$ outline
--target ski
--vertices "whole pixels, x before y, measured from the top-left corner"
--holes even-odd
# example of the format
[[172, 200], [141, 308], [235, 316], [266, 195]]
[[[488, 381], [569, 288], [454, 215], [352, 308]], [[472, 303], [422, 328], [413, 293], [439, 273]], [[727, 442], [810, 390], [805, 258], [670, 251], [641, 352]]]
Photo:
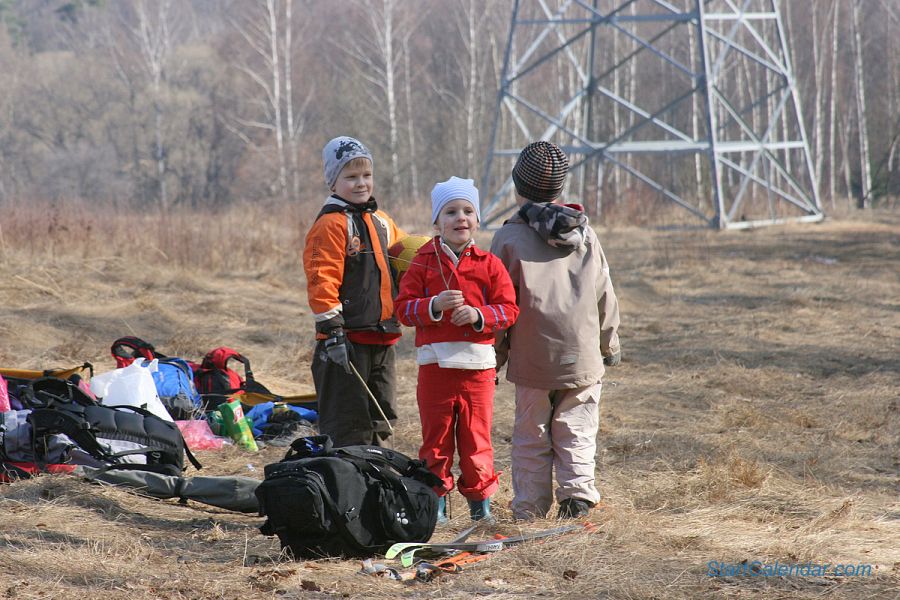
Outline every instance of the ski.
[[507, 546], [542, 538], [585, 529], [588, 525], [572, 525], [518, 535], [504, 538], [478, 541], [423, 543], [418, 542], [401, 543], [395, 544], [388, 549], [385, 556], [388, 560], [401, 555], [401, 561], [406, 567], [412, 564], [415, 554], [421, 551], [436, 554], [444, 554], [454, 551], [463, 551], [483, 553], [500, 551]]

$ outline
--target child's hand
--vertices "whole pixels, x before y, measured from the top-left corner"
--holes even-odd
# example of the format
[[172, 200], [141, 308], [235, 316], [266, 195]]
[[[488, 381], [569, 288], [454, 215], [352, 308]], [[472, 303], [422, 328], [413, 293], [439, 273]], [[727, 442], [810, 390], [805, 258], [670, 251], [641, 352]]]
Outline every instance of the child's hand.
[[451, 324], [458, 326], [462, 326], [475, 324], [479, 318], [479, 313], [473, 306], [465, 305], [456, 309], [451, 316]]
[[464, 302], [462, 290], [445, 290], [438, 294], [435, 299], [433, 305], [433, 309], [438, 312], [455, 309], [462, 306]]

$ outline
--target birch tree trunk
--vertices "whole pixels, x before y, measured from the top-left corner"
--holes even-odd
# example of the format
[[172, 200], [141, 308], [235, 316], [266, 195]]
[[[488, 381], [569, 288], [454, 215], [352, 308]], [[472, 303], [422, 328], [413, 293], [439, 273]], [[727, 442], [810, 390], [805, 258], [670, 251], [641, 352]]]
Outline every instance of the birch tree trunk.
[[476, 134], [475, 130], [476, 110], [476, 94], [479, 85], [478, 68], [479, 59], [475, 0], [469, 0], [466, 10], [467, 24], [467, 39], [469, 63], [465, 112], [466, 116], [466, 161], [467, 175], [473, 175], [476, 169], [475, 156]]
[[404, 90], [406, 109], [408, 146], [409, 150], [410, 176], [410, 187], [413, 201], [419, 201], [418, 174], [416, 140], [414, 121], [414, 113], [412, 100], [411, 85], [412, 75], [410, 65], [409, 35], [405, 35], [402, 40], [402, 48], [404, 64]]
[[815, 171], [813, 176], [818, 194], [821, 198], [822, 188], [821, 181], [823, 172], [824, 158], [824, 110], [822, 98], [824, 91], [824, 71], [825, 67], [821, 45], [824, 41], [819, 39], [819, 16], [821, 4], [814, 5], [811, 17], [812, 21], [812, 46], [814, 69], [814, 106], [815, 156]]
[[290, 167], [290, 196], [295, 200], [299, 197], [300, 189], [297, 159], [299, 127], [295, 124], [295, 117], [293, 107], [292, 65], [293, 45], [293, 19], [292, 6], [293, 0], [284, 0], [285, 4], [284, 13], [284, 42], [282, 50], [284, 58], [284, 78], [285, 98], [286, 128], [288, 140], [288, 156]]
[[[888, 115], [897, 115], [900, 110], [900, 97], [900, 68], [898, 68], [898, 53], [900, 53], [900, 40], [895, 36], [889, 36], [888, 69], [892, 82], [889, 89], [888, 110]], [[889, 134], [891, 141], [887, 162], [887, 170], [889, 174], [887, 188], [889, 190], [893, 189], [895, 168], [895, 160], [897, 156], [898, 145], [900, 145], [900, 131], [896, 130], [900, 126], [900, 122], [895, 118]], [[897, 18], [898, 23], [900, 23], [900, 18]]]
[[278, 42], [278, 29], [275, 0], [266, 0], [266, 8], [268, 19], [268, 39], [269, 63], [271, 67], [271, 104], [273, 112], [273, 122], [278, 165], [278, 191], [285, 200], [288, 196], [286, 159], [284, 145], [284, 129], [282, 119], [282, 88]]
[[162, 86], [165, 81], [165, 64], [171, 51], [171, 40], [168, 20], [170, 5], [169, 0], [159, 0], [156, 4], [157, 14], [155, 23], [151, 22], [143, 0], [136, 5], [138, 24], [131, 32], [138, 43], [144, 67], [147, 72], [153, 96], [154, 159], [156, 164], [156, 175], [158, 187], [160, 208], [164, 214], [170, 209], [166, 183], [166, 148], [163, 126]]
[[852, 208], [852, 178], [850, 165], [849, 148], [849, 142], [851, 122], [851, 114], [845, 113], [842, 120], [842, 126], [840, 130], [842, 163], [842, 168], [846, 193], [848, 208]]
[[[251, 51], [251, 56], [233, 65], [250, 80], [259, 91], [260, 98], [251, 99], [251, 106], [261, 106], [259, 114], [235, 117], [228, 127], [250, 147], [259, 151], [261, 145], [250, 133], [253, 129], [274, 137], [277, 172], [270, 191], [286, 200], [299, 197], [299, 170], [297, 163], [298, 140], [305, 124], [301, 111], [295, 109], [292, 66], [294, 18], [292, 0], [284, 0], [284, 9], [281, 15], [277, 0], [258, 0], [254, 5], [247, 4], [242, 22], [232, 21], [232, 25]], [[309, 102], [313, 93], [310, 89], [303, 106]]]
[[854, 36], [854, 57], [856, 81], [857, 116], [859, 137], [861, 169], [861, 195], [858, 201], [858, 208], [868, 208], [870, 204], [870, 194], [872, 187], [870, 153], [867, 125], [864, 64], [860, 20], [861, 0], [856, 0], [853, 6], [852, 13]]
[[372, 84], [383, 98], [384, 104], [381, 112], [387, 116], [386, 120], [391, 168], [389, 194], [396, 194], [399, 190], [399, 156], [398, 152], [399, 126], [397, 111], [396, 78], [395, 73], [400, 65], [394, 49], [394, 33], [395, 19], [394, 0], [356, 0], [355, 5], [368, 17], [369, 35], [355, 34], [341, 41], [340, 48], [358, 63], [360, 78]]
[[839, 18], [840, 14], [839, 5], [839, 0], [833, 0], [832, 5], [833, 13], [831, 55], [831, 67], [829, 91], [830, 95], [829, 105], [829, 193], [831, 197], [832, 207], [834, 209], [837, 195], [837, 184], [838, 170], [836, 162], [836, 153], [837, 147], [836, 142], [838, 125], [837, 106], [838, 58]]
[[[629, 61], [628, 78], [628, 93], [627, 97], [628, 101], [634, 105], [639, 104], [636, 100], [637, 92], [638, 65], [639, 47], [636, 37], [630, 38], [630, 48], [629, 53], [634, 57]], [[630, 173], [625, 173], [626, 189], [631, 190], [637, 182]], [[630, 128], [634, 126], [638, 117], [634, 111], [628, 110], [628, 127]], [[637, 17], [637, 8], [634, 2], [629, 7], [630, 15]], [[637, 33], [637, 21], [635, 21], [635, 33]], [[692, 32], [694, 28], [689, 27]]]
[[394, 5], [392, 0], [384, 0], [382, 49], [384, 53], [386, 92], [389, 117], [389, 134], [391, 158], [391, 179], [392, 191], [395, 195], [399, 187], [398, 125], [396, 108], [395, 81], [394, 73], [395, 69], [393, 46]]

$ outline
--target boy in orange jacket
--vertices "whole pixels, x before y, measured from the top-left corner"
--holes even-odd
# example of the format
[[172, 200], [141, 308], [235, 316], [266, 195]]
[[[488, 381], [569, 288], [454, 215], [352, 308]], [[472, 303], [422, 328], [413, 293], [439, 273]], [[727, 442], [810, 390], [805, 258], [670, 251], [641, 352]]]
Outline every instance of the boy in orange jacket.
[[[386, 445], [396, 416], [394, 400], [395, 370], [394, 346], [401, 334], [399, 323], [393, 316], [393, 298], [396, 292], [389, 266], [387, 249], [405, 235], [388, 215], [379, 209], [373, 195], [374, 183], [372, 155], [362, 143], [351, 137], [342, 136], [330, 140], [323, 150], [325, 181], [331, 192], [307, 235], [303, 259], [307, 280], [308, 299], [315, 321], [317, 343], [312, 364], [312, 372], [318, 400], [320, 433], [329, 435], [336, 446], [375, 444]], [[378, 404], [374, 404], [359, 379], [365, 382]]]

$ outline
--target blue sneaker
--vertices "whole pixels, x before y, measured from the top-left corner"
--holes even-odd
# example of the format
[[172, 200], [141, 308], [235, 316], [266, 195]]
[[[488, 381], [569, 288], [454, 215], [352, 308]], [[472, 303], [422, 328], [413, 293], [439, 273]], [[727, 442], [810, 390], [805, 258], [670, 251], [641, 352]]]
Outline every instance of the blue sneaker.
[[442, 525], [446, 525], [449, 521], [446, 511], [446, 497], [441, 495], [438, 499], [437, 524]]
[[493, 518], [490, 511], [490, 499], [488, 498], [478, 501], [468, 500], [471, 519], [474, 521], [479, 521], [484, 520], [487, 522], [492, 522]]

